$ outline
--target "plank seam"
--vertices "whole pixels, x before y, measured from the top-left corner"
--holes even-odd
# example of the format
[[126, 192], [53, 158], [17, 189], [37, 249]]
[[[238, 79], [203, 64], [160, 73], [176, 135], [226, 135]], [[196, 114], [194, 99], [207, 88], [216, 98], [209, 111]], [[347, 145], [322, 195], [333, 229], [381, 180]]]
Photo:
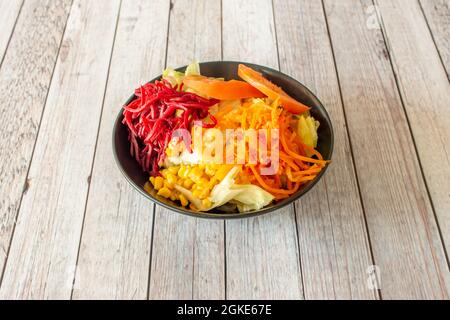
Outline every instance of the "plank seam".
[[[377, 16], [381, 27], [381, 33], [383, 37], [384, 44], [388, 54], [389, 61], [394, 78], [396, 88], [402, 107], [408, 127], [409, 133], [411, 137], [413, 144], [417, 161], [419, 166], [422, 179], [423, 180], [429, 202], [432, 209], [433, 215], [438, 231], [439, 237], [446, 261], [448, 270], [450, 268], [449, 257], [446, 248], [441, 229], [434, 205], [432, 199], [419, 154], [417, 146], [412, 128], [406, 107], [400, 87], [398, 76], [395, 68], [393, 59], [392, 50], [390, 50], [389, 40], [387, 34], [381, 11]], [[372, 0], [374, 6], [379, 7], [377, 0]], [[435, 263], [437, 270], [439, 270], [439, 268]], [[443, 290], [441, 282], [441, 290]], [[434, 253], [431, 254], [435, 257]], [[443, 292], [445, 295], [445, 290]]]
[[[228, 299], [227, 286], [228, 282], [227, 275], [227, 253], [226, 248], [227, 248], [226, 227], [226, 220], [223, 220], [223, 225], [224, 239], [223, 243], [224, 249], [224, 299], [226, 300]], [[221, 34], [220, 32], [221, 40], [221, 60], [223, 60], [223, 0], [220, 1], [220, 5], [221, 17], [220, 22]]]
[[[22, 202], [24, 194], [27, 189], [26, 187], [30, 170], [31, 164], [33, 159], [38, 137], [40, 132], [41, 125], [46, 106], [49, 93], [53, 79], [54, 74], [60, 53], [62, 43], [64, 39], [65, 34], [67, 25], [70, 15], [74, 0], [72, 0], [70, 6], [64, 26], [56, 56], [51, 75], [49, 82], [49, 86], [46, 93], [42, 110], [41, 112], [35, 139], [33, 146], [32, 152], [28, 164], [27, 171], [24, 182], [23, 190], [20, 198], [15, 217], [15, 221], [10, 238], [9, 244], [7, 249], [5, 261], [0, 277], [0, 289], [3, 283], [3, 280], [9, 259], [8, 260], [11, 247], [15, 233], [16, 225], [18, 220]], [[3, 64], [3, 60], [6, 55], [6, 50], [2, 61]], [[17, 21], [19, 17], [18, 14]]]
[[0, 64], [0, 71], [2, 66], [2, 65], [10, 44], [10, 42], [14, 33], [18, 20], [22, 10], [24, 4], [24, 0], [22, 0], [19, 10], [14, 22], [13, 27], [9, 36], [6, 47], [5, 46], [5, 51], [1, 59]]
[[[154, 231], [156, 216], [156, 208], [157, 206], [154, 202], [153, 207], [152, 228], [151, 240], [150, 247], [149, 270], [148, 276], [147, 295], [147, 300], [151, 299], [150, 298], [151, 277], [152, 263], [153, 257], [154, 235]], [[165, 69], [167, 65], [168, 53], [169, 40], [170, 24], [170, 20], [173, 4], [171, 0], [169, 2], [168, 18], [167, 21], [166, 41], [165, 54], [164, 63], [164, 67]]]
[[[350, 152], [352, 160], [352, 165], [355, 176], [360, 202], [363, 213], [364, 223], [366, 231], [367, 238], [371, 260], [372, 264], [376, 266], [372, 245], [369, 228], [366, 215], [366, 211], [363, 200], [362, 195], [357, 169], [355, 163], [354, 153], [351, 138], [349, 133], [349, 129], [345, 107], [339, 75], [334, 51], [333, 42], [331, 37], [330, 28], [325, 7], [324, 0], [321, 0], [322, 7], [328, 35], [330, 46], [331, 51], [334, 64], [337, 81], [343, 113], [346, 128], [346, 132], [349, 143]], [[375, 292], [375, 298], [382, 300], [382, 296], [381, 289], [377, 289]], [[379, 284], [377, 287], [380, 288]]]
[[[295, 204], [291, 204], [290, 206], [291, 208], [291, 212], [294, 216], [295, 229], [296, 233], [297, 252], [299, 265], [300, 285], [302, 286], [301, 295], [304, 300], [305, 298], [305, 290], [303, 274], [301, 256], [300, 248], [300, 244], [298, 228], [297, 216]], [[281, 67], [279, 49], [278, 42], [278, 38], [276, 24], [275, 10], [274, 6], [274, 2], [275, 1], [271, 0], [272, 13], [272, 17], [274, 29], [274, 34], [276, 42], [277, 60], [278, 65], [278, 69], [279, 71]]]
[[147, 289], [147, 293], [146, 300], [149, 300], [150, 298], [150, 287], [151, 269], [152, 265], [153, 245], [154, 233], [155, 223], [155, 219], [156, 205], [154, 202], [152, 210], [152, 228], [150, 243], [149, 263], [149, 268], [147, 282], [148, 282]]
[[450, 70], [447, 70], [446, 66], [444, 62], [443, 58], [438, 46], [427, 17], [424, 10], [421, 1], [423, 0], [417, 0], [418, 2], [419, 7], [421, 11], [430, 34], [432, 39], [441, 63], [444, 70], [447, 76], [448, 81], [450, 82], [450, 76], [449, 78], [450, 72]]
[[223, 223], [224, 239], [224, 300], [226, 300], [228, 299], [227, 294], [227, 258], [226, 247], [227, 249], [226, 240], [226, 222], [224, 219]]
[[[303, 299], [305, 299], [305, 289], [303, 273], [302, 266], [302, 262], [300, 248], [300, 244], [298, 227], [296, 207], [295, 204], [290, 204], [291, 210], [289, 211], [293, 212], [294, 218], [296, 235], [297, 245], [297, 250], [299, 266], [300, 283], [302, 287], [301, 294]], [[272, 12], [272, 17], [274, 28], [274, 34], [276, 42], [277, 60], [278, 65], [278, 69], [279, 71], [281, 66], [280, 59], [279, 49], [278, 42], [278, 38], [276, 24], [275, 10], [274, 6], [274, 2], [275, 1], [271, 0]]]
[[92, 175], [95, 162], [97, 148], [100, 129], [101, 127], [103, 111], [105, 102], [106, 94], [108, 87], [110, 71], [111, 67], [111, 63], [114, 51], [115, 43], [119, 21], [120, 14], [122, 2], [122, 0], [120, 0], [117, 13], [116, 22], [112, 43], [111, 50], [108, 67], [107, 74], [102, 101], [100, 113], [100, 117], [95, 141], [93, 157], [91, 165], [88, 183], [88, 187], [86, 196], [81, 229], [79, 242], [75, 266], [75, 272], [73, 278], [70, 299], [71, 301], [73, 298], [75, 281], [77, 272], [83, 234], [85, 223], [87, 207], [90, 192], [91, 182]]
[[304, 282], [303, 269], [302, 258], [300, 252], [300, 244], [298, 226], [299, 226], [298, 223], [296, 206], [294, 205], [293, 204], [294, 216], [295, 226], [297, 241], [298, 251], [299, 255], [298, 256], [300, 273], [302, 289], [302, 297], [305, 301], [306, 299], [306, 287]]

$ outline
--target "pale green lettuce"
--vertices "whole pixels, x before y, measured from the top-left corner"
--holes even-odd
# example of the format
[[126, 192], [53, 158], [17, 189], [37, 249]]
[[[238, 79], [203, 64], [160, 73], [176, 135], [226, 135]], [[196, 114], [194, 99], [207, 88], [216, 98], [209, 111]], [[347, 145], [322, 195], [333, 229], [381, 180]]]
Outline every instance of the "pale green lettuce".
[[242, 212], [261, 209], [274, 200], [274, 196], [258, 186], [250, 184], [240, 185], [235, 183], [235, 179], [241, 168], [236, 165], [219, 184], [215, 186], [211, 192], [210, 199], [213, 205], [208, 210], [225, 204], [229, 202], [237, 205], [239, 211]]
[[166, 68], [163, 72], [162, 74], [162, 78], [168, 81], [173, 85], [171, 86], [178, 86], [182, 83], [185, 76], [194, 75], [200, 75], [200, 67], [198, 62], [194, 61], [186, 67], [185, 73], [177, 71], [170, 67]]

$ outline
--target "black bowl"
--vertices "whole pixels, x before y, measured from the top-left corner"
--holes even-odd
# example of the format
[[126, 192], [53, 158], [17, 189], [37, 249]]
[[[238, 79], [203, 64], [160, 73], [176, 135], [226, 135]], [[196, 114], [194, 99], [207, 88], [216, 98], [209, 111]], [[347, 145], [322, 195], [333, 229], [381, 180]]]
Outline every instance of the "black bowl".
[[[181, 213], [197, 217], [225, 219], [230, 218], [241, 218], [255, 216], [270, 212], [281, 208], [293, 202], [298, 199], [312, 188], [321, 178], [326, 170], [326, 166], [315, 179], [305, 184], [293, 195], [286, 199], [281, 200], [259, 210], [242, 213], [225, 213], [216, 209], [208, 212], [198, 212], [179, 206], [174, 202], [157, 195], [155, 191], [148, 193], [143, 188], [149, 177], [141, 168], [135, 160], [130, 154], [130, 147], [127, 129], [122, 123], [123, 116], [121, 110], [115, 122], [113, 130], [113, 153], [117, 164], [124, 176], [131, 185], [144, 196], [150, 200], [168, 209]], [[328, 113], [322, 104], [314, 94], [306, 87], [291, 77], [273, 69], [249, 63], [245, 64], [260, 72], [271, 81], [279, 86], [295, 99], [311, 107], [311, 115], [320, 122], [320, 126], [318, 130], [318, 150], [326, 160], [330, 160], [332, 155], [334, 138], [332, 126]], [[200, 63], [201, 75], [224, 78], [227, 80], [234, 79], [239, 79], [237, 72], [238, 64], [243, 62], [223, 61], [208, 62]], [[128, 100], [125, 105], [137, 98], [133, 95]], [[183, 72], [187, 66], [176, 69]], [[161, 78], [161, 75], [150, 81], [152, 82]]]

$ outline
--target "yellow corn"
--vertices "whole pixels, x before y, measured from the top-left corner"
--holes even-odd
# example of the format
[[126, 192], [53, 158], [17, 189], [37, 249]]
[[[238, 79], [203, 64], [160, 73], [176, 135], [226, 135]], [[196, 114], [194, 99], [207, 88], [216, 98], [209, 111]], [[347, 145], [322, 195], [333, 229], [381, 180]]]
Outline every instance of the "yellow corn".
[[179, 168], [178, 166], [172, 166], [174, 167], [170, 167], [168, 168], [169, 172], [173, 174], [173, 175], [177, 175]]
[[207, 187], [212, 190], [213, 187], [220, 182], [216, 177], [212, 177], [209, 181]]
[[194, 182], [190, 179], [188, 178], [183, 181], [183, 185], [185, 188], [190, 190], [191, 188], [194, 184]]
[[171, 192], [168, 188], [164, 187], [160, 188], [157, 194], [166, 198], [169, 198], [171, 196]]
[[178, 176], [183, 179], [186, 179], [188, 176], [189, 171], [188, 167], [182, 165], [182, 167], [181, 165], [178, 171]]
[[200, 190], [200, 194], [199, 198], [202, 199], [204, 199], [208, 197], [210, 193], [210, 190], [207, 188], [202, 189], [204, 190]]
[[202, 193], [202, 191], [200, 190], [194, 190], [193, 189], [192, 194], [195, 198], [202, 199], [201, 197]]
[[194, 167], [194, 168], [190, 170], [188, 177], [196, 183], [199, 183], [201, 178], [202, 178], [203, 173], [202, 170], [198, 167]]
[[215, 172], [216, 172], [213, 166], [209, 164], [207, 165], [206, 165], [205, 169], [205, 173], [209, 176], [211, 177], [214, 176]]
[[193, 196], [201, 200], [205, 203], [205, 206], [210, 205], [209, 195], [212, 189], [217, 184], [224, 178], [232, 166], [224, 165], [210, 164], [206, 164], [189, 166], [187, 165], [174, 166], [161, 170], [161, 176], [156, 177], [152, 177], [149, 179], [151, 183], [158, 192], [158, 195], [169, 198], [173, 201], [179, 200], [182, 206], [188, 206], [189, 202], [186, 197], [175, 190], [175, 185], [179, 185], [189, 190], [193, 193]]
[[209, 208], [211, 205], [211, 201], [207, 198], [206, 198], [202, 200], [202, 204], [205, 208]]
[[231, 169], [231, 167], [227, 165], [222, 165], [217, 171], [215, 175], [216, 178], [221, 181], [222, 180], [224, 179], [227, 174]]
[[164, 180], [162, 177], [159, 176], [154, 179], [154, 187], [156, 190], [160, 190], [163, 186]]
[[173, 173], [169, 172], [166, 177], [167, 181], [170, 185], [172, 185], [176, 184], [177, 180], [176, 176]]
[[163, 185], [164, 187], [170, 189], [174, 189], [174, 184], [168, 182], [168, 180], [164, 180]]
[[179, 197], [180, 202], [183, 207], [187, 206], [189, 202], [188, 201], [184, 195], [182, 194], [180, 194]]

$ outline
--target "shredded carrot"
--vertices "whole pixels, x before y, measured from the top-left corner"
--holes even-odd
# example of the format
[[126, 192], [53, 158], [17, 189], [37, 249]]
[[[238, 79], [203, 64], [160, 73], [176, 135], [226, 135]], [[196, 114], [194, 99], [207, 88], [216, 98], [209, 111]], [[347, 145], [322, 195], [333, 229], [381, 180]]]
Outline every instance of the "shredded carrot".
[[[239, 182], [257, 184], [270, 193], [278, 200], [286, 198], [296, 192], [302, 184], [314, 179], [324, 167], [328, 163], [317, 150], [304, 144], [300, 137], [291, 128], [290, 123], [291, 115], [281, 108], [278, 100], [271, 101], [257, 98], [259, 99], [248, 99], [239, 105], [228, 104], [221, 110], [215, 114], [215, 116], [221, 128], [263, 129], [279, 129], [280, 144], [279, 151], [279, 168], [277, 174], [270, 176], [261, 176], [256, 165], [250, 164], [244, 165], [238, 179]], [[313, 156], [311, 157], [306, 156], [306, 151]], [[270, 156], [270, 151], [268, 150], [266, 155]], [[245, 159], [249, 159], [248, 154]]]
[[259, 184], [265, 189], [270, 192], [280, 194], [291, 194], [291, 190], [278, 189], [270, 187], [270, 186], [265, 183], [265, 182], [254, 167], [253, 165], [250, 165], [251, 170], [253, 173]]

